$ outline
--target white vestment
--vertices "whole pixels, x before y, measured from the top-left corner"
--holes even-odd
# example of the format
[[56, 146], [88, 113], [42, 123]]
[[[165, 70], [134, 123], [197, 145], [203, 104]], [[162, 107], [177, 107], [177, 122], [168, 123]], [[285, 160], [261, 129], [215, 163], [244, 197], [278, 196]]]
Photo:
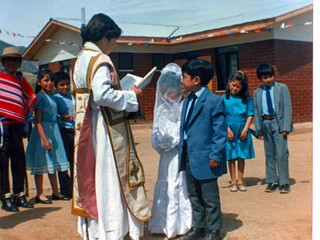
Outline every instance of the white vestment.
[[[132, 91], [125, 91], [115, 90], [111, 88], [111, 84], [110, 71], [107, 65], [103, 65], [98, 70], [94, 76], [91, 86], [92, 92], [92, 97], [90, 101], [91, 111], [92, 134], [96, 164], [95, 167], [95, 181], [98, 216], [98, 220], [83, 217], [79, 217], [78, 224], [78, 231], [84, 239], [115, 240], [122, 239], [129, 231], [131, 239], [139, 239], [143, 234], [143, 229], [144, 223], [135, 218], [129, 211], [125, 203], [121, 192], [121, 188], [110, 141], [105, 123], [100, 106], [106, 106], [119, 111], [124, 110], [130, 112], [138, 111], [138, 104], [136, 94]], [[102, 52], [94, 43], [87, 42], [84, 47], [92, 49], [95, 51], [82, 51], [79, 55], [75, 66], [74, 77], [74, 82], [77, 88], [87, 88], [86, 83], [86, 76], [89, 63], [92, 57]]]

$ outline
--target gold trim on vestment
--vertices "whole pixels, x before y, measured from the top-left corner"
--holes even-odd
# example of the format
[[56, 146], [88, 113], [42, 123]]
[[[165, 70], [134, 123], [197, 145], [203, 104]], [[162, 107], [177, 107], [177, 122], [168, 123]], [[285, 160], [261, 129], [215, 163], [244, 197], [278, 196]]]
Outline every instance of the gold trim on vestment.
[[[151, 213], [145, 191], [144, 186], [145, 181], [144, 170], [136, 151], [130, 125], [126, 120], [126, 111], [117, 111], [108, 107], [104, 107], [100, 106], [106, 124], [106, 128], [108, 132], [120, 184], [123, 198], [130, 212], [138, 219], [145, 222], [151, 218]], [[112, 87], [116, 90], [122, 90], [120, 85], [112, 63], [105, 54], [100, 53], [91, 59], [88, 68], [86, 81], [87, 85], [87, 88], [75, 88], [76, 96], [76, 102], [81, 104], [83, 106], [78, 107], [78, 112], [76, 112], [76, 116], [81, 116], [83, 121], [84, 114], [89, 104], [91, 82], [98, 68], [103, 65], [108, 65], [111, 72], [115, 72]], [[72, 213], [81, 216], [87, 217], [84, 209], [82, 208], [83, 212], [81, 212], [81, 204], [77, 194], [74, 198], [72, 204]], [[75, 152], [78, 145], [80, 131], [82, 126], [80, 121], [76, 121], [76, 128], [75, 147]], [[75, 155], [75, 165], [74, 169], [76, 170], [77, 159]], [[77, 184], [76, 183], [73, 190], [77, 191]], [[75, 175], [74, 183], [77, 181], [75, 172], [74, 177]]]

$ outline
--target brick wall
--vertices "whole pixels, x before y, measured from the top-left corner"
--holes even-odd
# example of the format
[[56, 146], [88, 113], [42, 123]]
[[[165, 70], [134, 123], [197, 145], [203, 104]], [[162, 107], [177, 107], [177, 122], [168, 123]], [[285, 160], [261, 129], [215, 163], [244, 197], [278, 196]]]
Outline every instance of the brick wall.
[[[153, 112], [155, 100], [155, 96], [156, 88], [157, 81], [160, 75], [160, 71], [156, 71], [149, 86], [147, 87], [139, 97], [139, 101], [140, 107], [144, 115], [144, 119], [137, 120], [137, 123], [148, 122], [152, 122], [153, 118]], [[152, 63], [152, 53], [134, 53], [133, 56], [133, 63], [134, 73], [132, 74], [143, 77], [153, 66]], [[118, 54], [112, 53], [110, 56], [117, 70], [118, 68]], [[165, 55], [165, 64], [172, 62], [172, 55]], [[120, 78], [124, 77], [128, 72], [118, 72]]]
[[260, 42], [243, 44], [239, 46], [239, 59], [240, 69], [246, 73], [249, 79], [250, 95], [252, 96], [254, 90], [262, 84], [256, 76], [256, 68], [260, 63], [267, 62], [273, 65], [275, 72], [275, 77], [276, 81], [286, 84], [288, 87], [290, 92], [293, 109], [293, 123], [312, 122], [312, 87], [313, 83], [312, 76], [312, 70], [313, 66], [312, 61], [312, 43], [280, 40], [269, 40]]
[[60, 71], [60, 63], [58, 62], [52, 62], [51, 64], [50, 62], [48, 66], [51, 71], [56, 72]]
[[[256, 76], [256, 68], [260, 63], [267, 62], [272, 64], [275, 69], [276, 80], [287, 85], [290, 91], [293, 108], [293, 123], [312, 122], [312, 70], [313, 66], [312, 61], [312, 43], [280, 40], [268, 40], [264, 41], [242, 44], [238, 45], [239, 49], [239, 69], [245, 72], [249, 79], [250, 96], [253, 96], [253, 91], [262, 84]], [[152, 122], [153, 118], [153, 111], [155, 98], [156, 82], [161, 72], [157, 71], [154, 76], [150, 85], [144, 90], [143, 94], [139, 98], [140, 106], [146, 119], [136, 121], [139, 123], [148, 122]], [[152, 53], [133, 53], [134, 74], [140, 76], [144, 76], [148, 70], [152, 68]], [[199, 51], [200, 56], [212, 56], [213, 65], [215, 66], [214, 48], [210, 49], [204, 49]], [[119, 69], [118, 58], [118, 53], [112, 53], [110, 56], [116, 68]], [[59, 63], [52, 63], [48, 66], [55, 72], [60, 70]], [[165, 55], [165, 64], [173, 61], [172, 55]], [[212, 84], [212, 89], [216, 89], [216, 74], [211, 84]], [[127, 72], [118, 72], [121, 79]], [[216, 92], [219, 96], [225, 92]], [[76, 59], [71, 61], [72, 67]]]

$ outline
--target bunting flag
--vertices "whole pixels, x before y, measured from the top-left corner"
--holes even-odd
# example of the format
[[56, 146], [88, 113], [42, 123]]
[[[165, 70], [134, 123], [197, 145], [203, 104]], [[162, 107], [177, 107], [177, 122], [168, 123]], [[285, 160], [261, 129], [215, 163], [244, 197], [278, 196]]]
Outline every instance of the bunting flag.
[[[274, 29], [275, 28], [263, 28], [259, 29], [251, 30], [244, 29], [236, 30], [232, 29], [228, 30], [224, 30], [216, 33], [204, 34], [200, 34], [196, 36], [199, 39], [218, 37], [227, 35], [238, 34], [261, 33], [268, 31], [266, 32], [272, 33]], [[44, 41], [50, 43], [54, 43], [61, 46], [69, 46], [81, 49], [83, 47], [82, 46], [76, 43], [71, 42], [69, 43], [65, 41], [60, 41], [52, 39], [49, 39], [39, 38], [39, 40]], [[312, 21], [308, 21], [304, 23], [295, 23], [297, 24], [283, 22], [280, 27], [280, 29], [285, 29], [295, 27], [308, 26], [313, 24], [313, 22]], [[0, 37], [1, 39], [1, 34], [6, 34], [15, 38], [30, 38], [34, 39], [37, 37], [33, 36], [29, 36], [14, 32], [11, 32], [6, 30], [0, 29]], [[149, 46], [150, 43], [156, 43], [156, 40], [153, 38], [151, 38], [150, 41], [146, 41], [138, 40], [125, 44], [126, 45], [131, 46], [135, 44], [138, 45]], [[161, 42], [170, 43], [173, 41], [181, 41], [183, 38], [183, 36], [180, 36], [176, 38], [167, 37], [160, 40]]]

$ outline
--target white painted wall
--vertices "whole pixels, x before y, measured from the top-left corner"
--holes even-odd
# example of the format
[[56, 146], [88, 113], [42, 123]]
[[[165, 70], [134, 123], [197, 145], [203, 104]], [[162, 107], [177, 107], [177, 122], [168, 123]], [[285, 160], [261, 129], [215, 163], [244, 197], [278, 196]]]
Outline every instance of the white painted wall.
[[280, 23], [274, 26], [271, 26], [275, 29], [274, 32], [274, 38], [276, 39], [289, 40], [298, 41], [313, 42], [313, 27], [314, 27], [313, 23], [310, 25], [305, 25], [305, 23], [314, 21], [313, 20], [313, 16], [312, 11], [308, 12], [282, 22], [286, 24], [293, 24], [293, 27], [285, 28], [286, 29], [280, 28], [282, 23]]
[[[78, 46], [81, 46], [81, 39], [80, 34], [70, 30], [64, 29], [60, 29], [56, 34], [51, 37], [51, 39], [57, 40], [59, 42], [66, 42], [66, 45], [62, 45], [57, 43], [49, 42], [44, 45], [44, 46], [38, 53], [38, 54], [34, 57], [40, 61], [38, 61], [39, 65], [46, 64], [53, 62], [61, 61], [76, 58], [80, 50]], [[73, 46], [69, 45], [72, 43], [77, 44], [77, 46]]]

